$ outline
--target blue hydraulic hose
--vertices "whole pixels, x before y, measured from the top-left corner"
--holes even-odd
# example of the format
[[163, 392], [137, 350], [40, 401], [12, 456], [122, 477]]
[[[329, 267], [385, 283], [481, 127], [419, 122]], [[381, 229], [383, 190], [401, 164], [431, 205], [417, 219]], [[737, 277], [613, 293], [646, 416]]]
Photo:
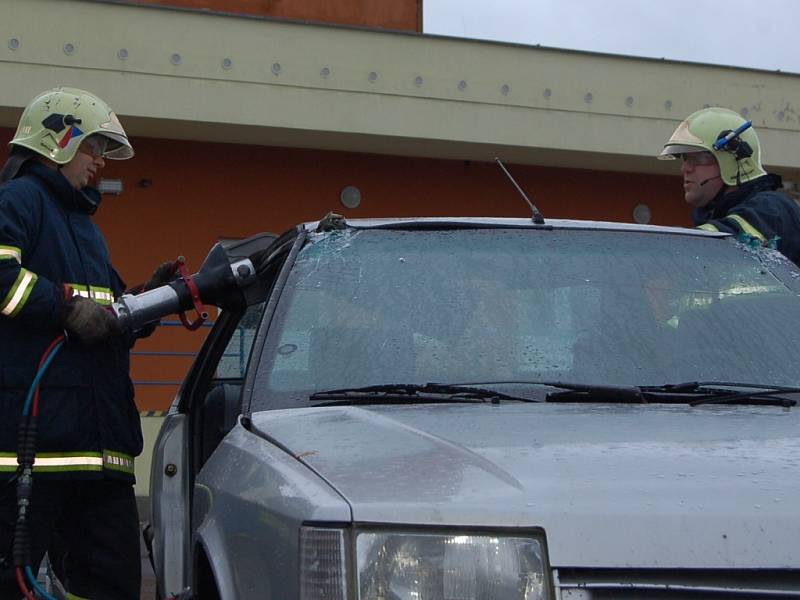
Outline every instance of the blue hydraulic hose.
[[54, 346], [48, 357], [36, 374], [30, 387], [27, 395], [23, 409], [23, 416], [28, 416], [32, 399], [35, 391], [53, 360], [65, 342], [63, 340]]
[[[49, 367], [63, 345], [65, 340], [62, 339], [52, 347], [47, 357], [38, 370], [29, 389], [23, 408], [23, 416], [27, 417], [30, 411], [32, 400], [41, 381]], [[58, 600], [49, 594], [40, 586], [35, 577], [30, 566], [25, 566], [24, 571], [26, 576], [37, 595], [45, 600]], [[25, 592], [27, 596], [29, 592]]]
[[30, 566], [25, 566], [25, 573], [28, 579], [32, 586], [40, 596], [46, 600], [57, 600], [56, 598], [49, 594], [41, 587], [36, 579], [33, 574], [32, 570]]

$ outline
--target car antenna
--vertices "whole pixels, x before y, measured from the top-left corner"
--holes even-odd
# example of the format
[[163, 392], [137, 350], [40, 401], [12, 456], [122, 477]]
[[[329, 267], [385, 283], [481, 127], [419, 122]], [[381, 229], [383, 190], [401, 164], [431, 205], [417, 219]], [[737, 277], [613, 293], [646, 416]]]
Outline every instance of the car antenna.
[[496, 162], [529, 206], [532, 212], [532, 221], [536, 224], [546, 224], [542, 214], [528, 197], [498, 157], [494, 157]]

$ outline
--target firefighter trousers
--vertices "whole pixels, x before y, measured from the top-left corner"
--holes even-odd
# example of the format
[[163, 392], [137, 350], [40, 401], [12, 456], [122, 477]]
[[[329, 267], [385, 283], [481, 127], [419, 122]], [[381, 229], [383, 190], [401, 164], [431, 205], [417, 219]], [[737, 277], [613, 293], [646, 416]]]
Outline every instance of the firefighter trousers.
[[[72, 597], [94, 600], [139, 600], [141, 581], [140, 529], [134, 492], [132, 484], [110, 479], [46, 481], [34, 479], [31, 525], [31, 565], [34, 575], [47, 551], [59, 579]], [[12, 549], [14, 524], [17, 514], [15, 484], [15, 480], [0, 483], [0, 598], [21, 598], [14, 571]]]

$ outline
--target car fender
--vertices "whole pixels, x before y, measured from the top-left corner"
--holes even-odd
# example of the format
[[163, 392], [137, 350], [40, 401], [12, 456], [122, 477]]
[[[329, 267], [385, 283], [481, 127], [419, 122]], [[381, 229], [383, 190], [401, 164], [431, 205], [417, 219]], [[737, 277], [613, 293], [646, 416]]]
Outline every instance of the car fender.
[[[228, 553], [223, 550], [222, 535], [218, 527], [213, 526], [213, 520], [204, 522], [195, 532], [193, 566], [197, 566], [197, 556], [200, 551], [204, 552], [212, 573], [220, 598], [226, 599], [239, 597], [234, 583], [233, 570], [229, 560]], [[197, 580], [197, 572], [192, 575]]]

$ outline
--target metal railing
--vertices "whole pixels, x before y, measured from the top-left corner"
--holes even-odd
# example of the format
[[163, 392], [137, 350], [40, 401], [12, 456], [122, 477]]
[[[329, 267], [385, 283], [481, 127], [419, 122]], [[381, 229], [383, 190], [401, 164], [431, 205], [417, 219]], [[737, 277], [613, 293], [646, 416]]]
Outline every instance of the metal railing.
[[[239, 377], [243, 377], [251, 344], [248, 339], [247, 332], [254, 333], [251, 329], [239, 326], [229, 342], [228, 347], [221, 357], [220, 366], [235, 370], [238, 366]], [[132, 350], [130, 356], [135, 357], [195, 358], [199, 352], [192, 351], [144, 350]], [[167, 380], [133, 379], [134, 386], [169, 386], [176, 387], [181, 385], [182, 380]], [[180, 321], [162, 321], [161, 327], [183, 327]], [[206, 322], [200, 327], [207, 328], [213, 327], [214, 322]], [[233, 364], [224, 363], [225, 359], [234, 359]], [[235, 345], [230, 342], [235, 341], [238, 336], [238, 341]]]
[[[131, 357], [196, 357], [197, 352], [181, 351], [147, 351], [131, 350]], [[134, 386], [179, 386], [183, 380], [159, 380], [133, 379]], [[184, 327], [180, 321], [177, 320], [173, 321], [162, 321], [160, 327]], [[214, 322], [206, 322], [200, 327], [205, 328], [209, 328], [213, 327]]]

